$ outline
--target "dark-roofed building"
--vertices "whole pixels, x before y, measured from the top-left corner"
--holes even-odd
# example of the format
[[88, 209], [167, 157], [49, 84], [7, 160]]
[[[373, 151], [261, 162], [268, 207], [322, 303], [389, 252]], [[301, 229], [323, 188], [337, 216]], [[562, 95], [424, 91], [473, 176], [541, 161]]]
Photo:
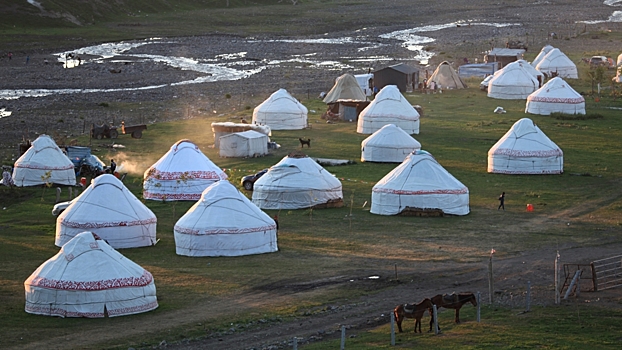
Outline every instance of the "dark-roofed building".
[[523, 56], [526, 50], [522, 49], [497, 48], [494, 48], [489, 52], [487, 53], [484, 59], [486, 63], [493, 62], [500, 62], [500, 68], [506, 67], [505, 66], [510, 63], [524, 58]]
[[374, 72], [374, 84], [377, 89], [380, 90], [387, 85], [396, 85], [401, 92], [411, 91], [419, 84], [419, 69], [402, 63], [386, 67]]

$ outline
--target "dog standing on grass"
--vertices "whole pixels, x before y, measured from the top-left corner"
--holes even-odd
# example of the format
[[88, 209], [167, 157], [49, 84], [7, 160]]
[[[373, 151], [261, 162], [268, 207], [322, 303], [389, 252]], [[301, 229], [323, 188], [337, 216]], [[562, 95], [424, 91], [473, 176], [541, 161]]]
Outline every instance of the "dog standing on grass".
[[301, 148], [304, 148], [305, 143], [310, 149], [311, 139], [306, 139], [306, 140], [302, 138], [299, 138], [300, 144], [301, 144]]

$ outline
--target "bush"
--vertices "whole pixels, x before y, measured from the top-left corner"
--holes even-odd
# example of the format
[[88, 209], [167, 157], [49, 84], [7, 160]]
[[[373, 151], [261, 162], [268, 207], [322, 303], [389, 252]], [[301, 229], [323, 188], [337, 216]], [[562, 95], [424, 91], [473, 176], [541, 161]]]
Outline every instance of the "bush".
[[597, 113], [583, 114], [570, 114], [558, 112], [550, 113], [550, 117], [560, 120], [581, 120], [600, 119], [604, 119], [603, 115]]

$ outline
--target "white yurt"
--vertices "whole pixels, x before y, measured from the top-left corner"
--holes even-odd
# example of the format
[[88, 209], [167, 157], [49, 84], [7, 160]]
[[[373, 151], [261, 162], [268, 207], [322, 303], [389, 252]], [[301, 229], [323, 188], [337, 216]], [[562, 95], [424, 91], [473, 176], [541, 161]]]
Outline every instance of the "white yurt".
[[419, 134], [420, 116], [416, 109], [412, 106], [395, 85], [387, 85], [380, 90], [373, 101], [364, 109], [360, 112], [357, 124], [357, 133], [366, 134], [371, 134], [377, 131], [387, 124], [394, 124], [409, 134]]
[[541, 60], [536, 67], [536, 69], [550, 77], [555, 73], [559, 77], [563, 78], [578, 79], [578, 74], [576, 65], [562, 52], [558, 48], [553, 48]]
[[542, 60], [554, 47], [550, 45], [545, 45], [538, 54], [535, 58], [531, 63], [532, 67], [537, 67], [537, 66]]
[[539, 88], [539, 81], [530, 72], [525, 69], [521, 63], [516, 62], [512, 62], [505, 67], [488, 82], [488, 97], [499, 99], [526, 99], [528, 96]]
[[433, 82], [442, 89], [462, 89], [468, 87], [462, 80], [456, 71], [449, 62], [445, 61], [440, 63], [432, 74], [428, 79], [428, 87], [432, 81]]
[[55, 245], [61, 247], [78, 234], [86, 230], [92, 231], [105, 240], [115, 249], [150, 246], [156, 244], [156, 231], [157, 219], [154, 213], [141, 202], [134, 194], [129, 191], [121, 181], [111, 174], [104, 174], [94, 178], [92, 183], [57, 217]]
[[280, 89], [275, 92], [267, 99], [254, 109], [252, 119], [253, 124], [263, 125], [267, 125], [273, 130], [297, 130], [307, 127], [307, 121], [308, 109], [284, 89]]
[[530, 114], [549, 115], [554, 112], [558, 112], [572, 114], [586, 114], [584, 97], [575, 91], [569, 84], [559, 77], [556, 77], [550, 80], [539, 89], [527, 97], [526, 107], [525, 112]]
[[151, 311], [158, 307], [155, 284], [151, 273], [118, 252], [92, 232], [82, 232], [65, 244], [57, 254], [38, 267], [24, 283], [25, 289], [25, 311], [32, 314], [66, 317], [85, 317], [89, 318], [122, 316]]
[[65, 155], [50, 136], [43, 134], [33, 141], [31, 147], [15, 162], [12, 176], [16, 186], [34, 186], [46, 184], [50, 184], [67, 185], [71, 186], [76, 185], [76, 179], [74, 166], [70, 159]]
[[252, 130], [248, 130], [248, 131], [233, 133], [220, 137], [219, 146], [219, 153], [221, 157], [256, 157], [268, 154], [268, 147], [269, 137], [262, 133]]
[[510, 129], [488, 152], [488, 173], [515, 174], [559, 174], [563, 173], [563, 151], [543, 133], [531, 119], [527, 118], [522, 118], [513, 125]]
[[227, 179], [227, 175], [206, 156], [202, 152], [197, 145], [187, 139], [183, 139], [171, 146], [170, 150], [144, 173], [143, 194], [144, 199], [169, 201], [184, 200], [198, 200], [205, 188], [217, 181]]
[[361, 142], [361, 162], [387, 162], [400, 163], [411, 153], [421, 148], [421, 144], [402, 129], [392, 124], [387, 124]]
[[277, 230], [275, 221], [260, 209], [225, 179], [210, 185], [203, 193], [200, 200], [191, 207], [177, 222], [174, 227], [174, 234], [177, 254], [188, 256], [238, 256], [274, 252], [278, 251], [277, 242]]
[[291, 154], [283, 158], [280, 162], [269, 168], [268, 172], [255, 182], [252, 200], [260, 209], [299, 209], [312, 207], [324, 204], [331, 204], [336, 207], [343, 203], [342, 185], [340, 181], [312, 159], [304, 155]]
[[538, 88], [544, 83], [545, 78], [544, 74], [536, 69], [530, 64], [526, 61], [521, 59], [516, 61], [509, 64], [507, 65], [516, 64], [521, 64], [522, 68], [523, 68], [533, 75], [539, 83]]
[[357, 80], [353, 75], [349, 74], [344, 74], [337, 78], [334, 85], [324, 98], [323, 102], [327, 104], [334, 103], [339, 100], [349, 100], [364, 101], [366, 100], [366, 96], [364, 92], [361, 88]]
[[617, 68], [618, 67], [622, 66], [622, 54], [621, 54], [619, 55], [618, 55], [616, 63]]
[[411, 154], [399, 165], [380, 180], [372, 189], [371, 213], [382, 215], [396, 215], [408, 208], [415, 209], [431, 209], [442, 210], [444, 214], [457, 215], [465, 215], [469, 213], [469, 189], [443, 168], [428, 152], [421, 150]]

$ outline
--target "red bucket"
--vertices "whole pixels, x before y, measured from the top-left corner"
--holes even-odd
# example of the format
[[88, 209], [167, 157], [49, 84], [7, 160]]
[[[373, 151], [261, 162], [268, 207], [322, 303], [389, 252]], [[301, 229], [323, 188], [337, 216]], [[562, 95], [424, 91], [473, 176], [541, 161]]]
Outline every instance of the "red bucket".
[[526, 208], [528, 212], [532, 212], [534, 208], [532, 204], [527, 204]]
[[84, 187], [86, 187], [87, 180], [86, 177], [81, 177], [80, 182], [80, 184]]

